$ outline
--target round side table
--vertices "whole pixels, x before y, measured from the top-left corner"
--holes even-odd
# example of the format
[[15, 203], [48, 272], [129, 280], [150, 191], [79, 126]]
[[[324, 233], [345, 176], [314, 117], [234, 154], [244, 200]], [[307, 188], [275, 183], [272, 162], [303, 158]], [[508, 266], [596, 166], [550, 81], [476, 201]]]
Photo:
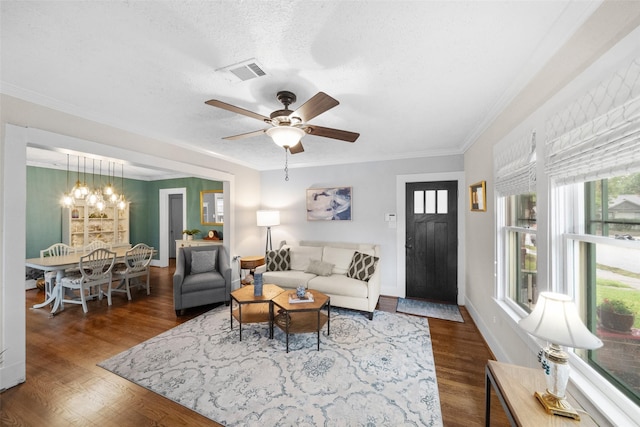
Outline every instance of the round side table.
[[[254, 275], [253, 274], [256, 268], [260, 266], [265, 264], [265, 256], [247, 256], [240, 258], [240, 270], [250, 270], [250, 274]], [[242, 285], [250, 284], [250, 282], [245, 282], [241, 281]]]

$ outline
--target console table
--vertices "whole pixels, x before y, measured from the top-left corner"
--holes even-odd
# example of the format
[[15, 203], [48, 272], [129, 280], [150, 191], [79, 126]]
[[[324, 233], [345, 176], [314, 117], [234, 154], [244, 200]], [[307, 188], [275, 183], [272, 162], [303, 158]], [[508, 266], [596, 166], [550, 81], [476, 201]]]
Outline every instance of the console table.
[[490, 427], [491, 390], [492, 386], [512, 426], [534, 427], [553, 426], [569, 426], [573, 427], [582, 426], [598, 426], [588, 415], [584, 413], [581, 406], [569, 394], [567, 399], [580, 415], [580, 421], [560, 416], [547, 414], [543, 407], [534, 396], [534, 391], [545, 391], [546, 383], [542, 369], [533, 369], [489, 360], [485, 370], [486, 376], [486, 389], [485, 426]]
[[194, 240], [176, 240], [176, 255], [177, 255], [181, 247], [203, 246], [218, 245], [223, 245], [223, 241], [221, 240], [192, 239]]

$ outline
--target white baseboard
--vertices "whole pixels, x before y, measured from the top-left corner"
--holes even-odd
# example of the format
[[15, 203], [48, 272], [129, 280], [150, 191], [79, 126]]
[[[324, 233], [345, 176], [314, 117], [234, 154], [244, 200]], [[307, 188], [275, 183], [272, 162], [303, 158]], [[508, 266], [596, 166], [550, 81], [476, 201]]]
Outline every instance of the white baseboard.
[[465, 307], [474, 321], [483, 338], [498, 361], [509, 363], [512, 363], [510, 359], [490, 329], [483, 319], [478, 313], [474, 306], [469, 299], [466, 299]]
[[0, 392], [25, 382], [26, 364], [23, 362], [17, 362], [14, 364], [8, 364], [0, 369]]

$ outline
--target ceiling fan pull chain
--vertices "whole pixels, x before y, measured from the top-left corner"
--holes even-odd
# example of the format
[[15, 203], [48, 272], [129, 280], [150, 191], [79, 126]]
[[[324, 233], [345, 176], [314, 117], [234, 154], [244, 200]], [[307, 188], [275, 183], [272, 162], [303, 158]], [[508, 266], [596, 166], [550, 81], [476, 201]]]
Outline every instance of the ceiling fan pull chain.
[[289, 180], [288, 171], [288, 151], [286, 147], [285, 149], [285, 165], [284, 169], [285, 173], [285, 181], [287, 181]]

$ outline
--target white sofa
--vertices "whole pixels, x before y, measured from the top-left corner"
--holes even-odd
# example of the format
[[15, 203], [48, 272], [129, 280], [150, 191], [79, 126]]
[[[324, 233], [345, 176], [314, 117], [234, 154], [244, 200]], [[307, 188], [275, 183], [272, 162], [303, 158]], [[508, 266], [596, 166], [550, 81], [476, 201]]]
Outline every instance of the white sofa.
[[[274, 252], [282, 255], [288, 251], [290, 261], [288, 266], [280, 266], [280, 271], [273, 271], [273, 261], [267, 253], [267, 271], [262, 274], [264, 283], [275, 284], [287, 290], [303, 285], [307, 288], [317, 290], [331, 297], [331, 305], [367, 312], [371, 320], [380, 296], [380, 274], [379, 270], [380, 246], [372, 244], [340, 243], [312, 241], [302, 241], [298, 242], [282, 242], [279, 250]], [[355, 274], [348, 271], [356, 252], [360, 253], [356, 260], [364, 258], [369, 264], [369, 269], [364, 275], [369, 280], [360, 280], [353, 276], [363, 277], [363, 273]], [[371, 264], [372, 259], [361, 254], [376, 257], [375, 264]]]

